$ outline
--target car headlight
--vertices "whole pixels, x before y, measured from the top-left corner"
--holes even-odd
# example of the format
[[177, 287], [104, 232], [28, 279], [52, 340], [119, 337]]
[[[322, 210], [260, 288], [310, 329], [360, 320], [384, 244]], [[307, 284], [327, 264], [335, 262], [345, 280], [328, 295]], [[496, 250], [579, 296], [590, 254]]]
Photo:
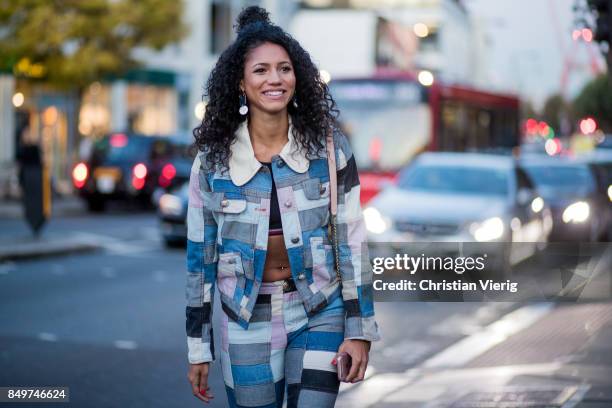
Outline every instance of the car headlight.
[[380, 234], [387, 230], [389, 226], [388, 222], [375, 207], [367, 207], [363, 212], [364, 219], [367, 230], [375, 234]]
[[476, 240], [480, 242], [491, 241], [501, 238], [504, 232], [504, 223], [500, 217], [493, 217], [478, 223], [473, 223], [470, 227], [470, 231]]
[[168, 215], [172, 215], [177, 216], [181, 215], [182, 211], [182, 203], [179, 197], [171, 194], [163, 194], [160, 198], [159, 203], [159, 207], [162, 214]]
[[607, 192], [608, 194], [609, 199], [612, 203], [612, 185], [609, 185], [608, 188]]
[[535, 197], [531, 203], [531, 208], [534, 213], [539, 213], [544, 207], [544, 200], [540, 197]]
[[579, 201], [572, 204], [567, 207], [562, 214], [562, 218], [564, 223], [580, 223], [584, 222], [589, 218], [590, 212], [590, 207], [588, 203], [583, 201]]

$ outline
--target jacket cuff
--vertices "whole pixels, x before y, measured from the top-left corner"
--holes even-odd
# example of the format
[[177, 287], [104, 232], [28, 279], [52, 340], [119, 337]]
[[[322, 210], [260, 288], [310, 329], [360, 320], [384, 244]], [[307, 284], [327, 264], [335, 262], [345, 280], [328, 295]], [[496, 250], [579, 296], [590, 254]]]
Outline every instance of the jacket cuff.
[[371, 342], [380, 340], [381, 338], [377, 324], [375, 320], [374, 316], [368, 317], [352, 316], [345, 319], [344, 339], [354, 339], [370, 341]]
[[214, 360], [211, 350], [211, 344], [202, 342], [201, 338], [188, 337], [188, 359], [190, 364], [198, 364], [202, 363], [211, 362]]

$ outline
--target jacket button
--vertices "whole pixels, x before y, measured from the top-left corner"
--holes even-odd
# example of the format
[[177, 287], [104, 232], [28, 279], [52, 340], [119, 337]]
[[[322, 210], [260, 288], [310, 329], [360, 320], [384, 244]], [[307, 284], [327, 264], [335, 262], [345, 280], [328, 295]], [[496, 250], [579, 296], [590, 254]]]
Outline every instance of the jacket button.
[[295, 244], [299, 242], [299, 237], [293, 237], [291, 240], [291, 242]]
[[305, 275], [302, 273], [298, 275], [298, 279], [300, 280], [304, 280], [305, 279]]
[[285, 164], [285, 162], [281, 159], [279, 159], [277, 163], [277, 167], [280, 168], [282, 168]]
[[229, 200], [225, 199], [221, 201], [221, 206], [225, 208], [225, 207], [229, 206], [230, 203]]
[[290, 208], [292, 205], [291, 201], [287, 201], [284, 203], [285, 207]]
[[322, 185], [321, 184], [319, 191], [321, 195], [325, 193], [326, 189], [326, 187]]

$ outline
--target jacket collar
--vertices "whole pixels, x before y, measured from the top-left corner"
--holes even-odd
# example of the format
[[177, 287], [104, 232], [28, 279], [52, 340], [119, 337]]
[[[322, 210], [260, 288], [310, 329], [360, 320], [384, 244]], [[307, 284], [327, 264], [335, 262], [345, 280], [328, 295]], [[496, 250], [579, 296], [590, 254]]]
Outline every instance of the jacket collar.
[[[230, 147], [231, 154], [229, 162], [229, 174], [232, 181], [236, 186], [241, 186], [247, 183], [257, 172], [262, 165], [256, 158], [253, 149], [248, 129], [248, 121], [244, 120], [240, 125], [235, 134], [235, 140]], [[288, 141], [282, 149], [279, 155], [292, 170], [299, 173], [305, 173], [309, 167], [309, 161], [306, 156], [304, 149], [295, 140], [292, 132], [293, 128], [290, 116], [289, 118]]]

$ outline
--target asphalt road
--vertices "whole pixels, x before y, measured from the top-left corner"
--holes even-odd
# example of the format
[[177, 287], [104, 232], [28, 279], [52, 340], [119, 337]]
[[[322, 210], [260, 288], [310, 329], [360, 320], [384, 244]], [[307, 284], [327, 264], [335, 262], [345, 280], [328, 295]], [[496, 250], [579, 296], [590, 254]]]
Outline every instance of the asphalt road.
[[[204, 405], [193, 397], [186, 379], [187, 366], [184, 326], [184, 249], [165, 249], [158, 236], [156, 219], [153, 213], [141, 213], [131, 209], [117, 209], [108, 214], [91, 216], [84, 214], [54, 219], [48, 226], [50, 233], [84, 232], [102, 237], [114, 244], [99, 252], [0, 264], [0, 386], [70, 386], [71, 405], [81, 407], [184, 407]], [[513, 303], [414, 303], [377, 303], [376, 308], [379, 325], [385, 338], [372, 349], [370, 375], [405, 371], [461, 339], [480, 330], [516, 307]], [[211, 407], [226, 407], [224, 388], [219, 365], [215, 362], [209, 383], [217, 397]], [[22, 222], [13, 220], [1, 220], [1, 235], [23, 233]]]

